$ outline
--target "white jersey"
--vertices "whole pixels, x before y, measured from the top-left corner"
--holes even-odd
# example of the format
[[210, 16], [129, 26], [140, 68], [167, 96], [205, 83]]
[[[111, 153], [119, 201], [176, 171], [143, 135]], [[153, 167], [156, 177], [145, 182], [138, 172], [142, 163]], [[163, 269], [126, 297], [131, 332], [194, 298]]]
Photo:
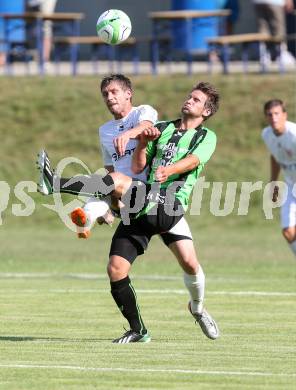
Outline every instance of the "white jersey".
[[[148, 105], [142, 105], [137, 107], [133, 107], [129, 114], [124, 118], [117, 120], [111, 120], [100, 127], [98, 131], [103, 156], [104, 166], [113, 166], [115, 171], [120, 172], [124, 174], [141, 180], [146, 182], [147, 178], [147, 170], [137, 175], [133, 173], [131, 169], [132, 155], [137, 145], [138, 141], [134, 139], [130, 139], [127, 145], [125, 155], [122, 157], [118, 156], [113, 143], [113, 139], [128, 130], [137, 126], [141, 121], [149, 121], [154, 124], [157, 120], [157, 111]], [[91, 224], [94, 224], [97, 218], [105, 215], [106, 211], [110, 206], [110, 198], [106, 198], [105, 200], [99, 200], [95, 198], [90, 198], [84, 207], [88, 215], [89, 220]], [[184, 217], [183, 216], [173, 228], [166, 233], [171, 233], [171, 236], [178, 235], [192, 239], [192, 235], [189, 227]]]
[[149, 121], [154, 124], [157, 120], [157, 111], [149, 105], [140, 105], [140, 106], [132, 108], [128, 115], [123, 118], [116, 120], [114, 119], [101, 126], [98, 131], [104, 164], [106, 166], [113, 166], [115, 171], [120, 172], [128, 176], [137, 178], [146, 182], [148, 172], [144, 171], [139, 174], [134, 174], [131, 169], [132, 157], [134, 151], [138, 143], [137, 139], [130, 139], [126, 147], [125, 155], [121, 157], [117, 154], [112, 140], [126, 131], [135, 127], [143, 121]]
[[296, 183], [296, 123], [286, 121], [286, 128], [284, 133], [278, 136], [274, 132], [270, 125], [262, 130], [262, 137], [267, 147], [272, 155], [278, 163], [283, 171], [285, 179], [288, 184], [292, 184]]

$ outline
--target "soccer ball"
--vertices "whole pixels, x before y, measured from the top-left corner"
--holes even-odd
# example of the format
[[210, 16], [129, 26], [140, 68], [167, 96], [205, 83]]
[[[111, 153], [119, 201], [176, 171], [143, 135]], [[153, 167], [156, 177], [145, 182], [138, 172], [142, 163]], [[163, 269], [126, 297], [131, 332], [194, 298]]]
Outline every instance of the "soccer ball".
[[96, 25], [97, 34], [102, 40], [108, 44], [114, 45], [119, 44], [128, 38], [132, 30], [130, 18], [121, 10], [112, 9], [104, 12], [99, 18]]

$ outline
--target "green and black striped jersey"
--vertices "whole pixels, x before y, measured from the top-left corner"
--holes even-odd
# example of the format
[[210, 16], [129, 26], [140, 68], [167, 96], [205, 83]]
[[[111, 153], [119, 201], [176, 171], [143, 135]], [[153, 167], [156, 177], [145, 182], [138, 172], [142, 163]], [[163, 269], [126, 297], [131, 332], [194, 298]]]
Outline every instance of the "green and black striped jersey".
[[197, 156], [200, 162], [196, 168], [182, 174], [177, 174], [170, 176], [166, 182], [162, 183], [160, 188], [166, 189], [172, 185], [175, 197], [179, 199], [185, 211], [187, 210], [190, 195], [197, 180], [206, 163], [210, 158], [214, 151], [216, 146], [216, 136], [214, 132], [202, 126], [192, 129], [183, 130], [183, 131], [178, 130], [179, 119], [175, 121], [160, 122], [155, 125], [160, 130], [161, 134], [159, 138], [153, 142], [149, 142], [146, 149], [147, 163], [149, 167], [148, 183], [152, 184], [155, 180], [155, 171], [160, 166], [167, 166], [185, 158], [191, 154]]

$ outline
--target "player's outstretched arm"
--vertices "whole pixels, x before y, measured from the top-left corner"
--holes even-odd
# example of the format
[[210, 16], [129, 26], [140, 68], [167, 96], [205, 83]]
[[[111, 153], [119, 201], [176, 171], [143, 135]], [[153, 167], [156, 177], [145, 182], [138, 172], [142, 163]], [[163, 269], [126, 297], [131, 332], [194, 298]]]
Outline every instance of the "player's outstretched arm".
[[280, 166], [273, 156], [271, 155], [270, 163], [271, 175], [271, 181], [277, 181], [277, 180], [279, 176], [280, 170]]
[[147, 145], [149, 141], [153, 141], [157, 139], [160, 135], [160, 131], [157, 128], [153, 127], [147, 127], [139, 136], [139, 143], [137, 146], [133, 155], [132, 162], [132, 171], [136, 174], [141, 173], [144, 169], [146, 166], [147, 161], [146, 150]]
[[144, 121], [143, 121], [137, 126], [131, 129], [126, 131], [118, 137], [114, 138], [113, 143], [116, 150], [119, 155], [122, 156], [124, 155], [126, 148], [127, 145], [130, 139], [137, 139], [144, 130], [152, 126], [152, 122], [146, 120]]
[[180, 175], [181, 174], [192, 170], [196, 168], [199, 164], [199, 159], [194, 155], [189, 155], [183, 159], [176, 162], [176, 163], [169, 165], [165, 167], [161, 166], [158, 167], [155, 173], [155, 177], [157, 181], [161, 183], [165, 182], [168, 178], [168, 177], [176, 174]]
[[[273, 156], [271, 155], [270, 161], [271, 175], [271, 182], [277, 181], [279, 176], [280, 170], [280, 166]], [[275, 185], [272, 189], [271, 197], [273, 202], [276, 202], [278, 198], [279, 194], [279, 186]]]

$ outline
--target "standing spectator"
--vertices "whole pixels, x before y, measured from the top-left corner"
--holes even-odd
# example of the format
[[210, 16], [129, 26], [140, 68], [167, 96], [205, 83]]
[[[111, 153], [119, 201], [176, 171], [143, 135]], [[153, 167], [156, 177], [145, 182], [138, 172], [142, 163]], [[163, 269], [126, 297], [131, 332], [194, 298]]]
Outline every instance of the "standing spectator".
[[234, 27], [239, 17], [240, 8], [239, 7], [239, 1], [237, 0], [226, 0], [224, 5], [223, 8], [224, 9], [228, 9], [231, 11], [231, 15], [228, 16], [226, 20], [225, 33], [228, 35], [230, 35], [234, 33]]
[[[295, 61], [294, 57], [287, 50], [287, 45], [285, 41], [286, 31], [286, 12], [292, 12], [294, 8], [293, 0], [253, 0], [257, 17], [258, 23], [258, 28], [259, 32], [264, 33], [270, 34], [283, 40], [282, 49], [282, 60], [286, 63], [294, 63]], [[271, 60], [275, 60], [276, 56], [276, 48], [275, 44], [270, 44], [269, 48]]]
[[[27, 0], [27, 4], [26, 8], [28, 12], [40, 12], [46, 14], [52, 14], [54, 11], [56, 6], [57, 0]], [[52, 42], [52, 22], [50, 21], [45, 21], [44, 24], [44, 28], [43, 32], [44, 36], [43, 44], [44, 56], [44, 61], [49, 61], [50, 57]]]
[[[296, 35], [296, 22], [295, 18], [296, 16], [296, 12], [290, 12], [286, 14], [287, 33], [288, 37], [289, 35], [292, 37]], [[293, 39], [288, 39], [288, 45], [287, 43], [288, 49], [288, 51], [294, 55], [292, 56], [296, 56], [296, 40], [292, 38]], [[295, 10], [296, 6], [296, 0], [293, 0], [294, 8]]]

